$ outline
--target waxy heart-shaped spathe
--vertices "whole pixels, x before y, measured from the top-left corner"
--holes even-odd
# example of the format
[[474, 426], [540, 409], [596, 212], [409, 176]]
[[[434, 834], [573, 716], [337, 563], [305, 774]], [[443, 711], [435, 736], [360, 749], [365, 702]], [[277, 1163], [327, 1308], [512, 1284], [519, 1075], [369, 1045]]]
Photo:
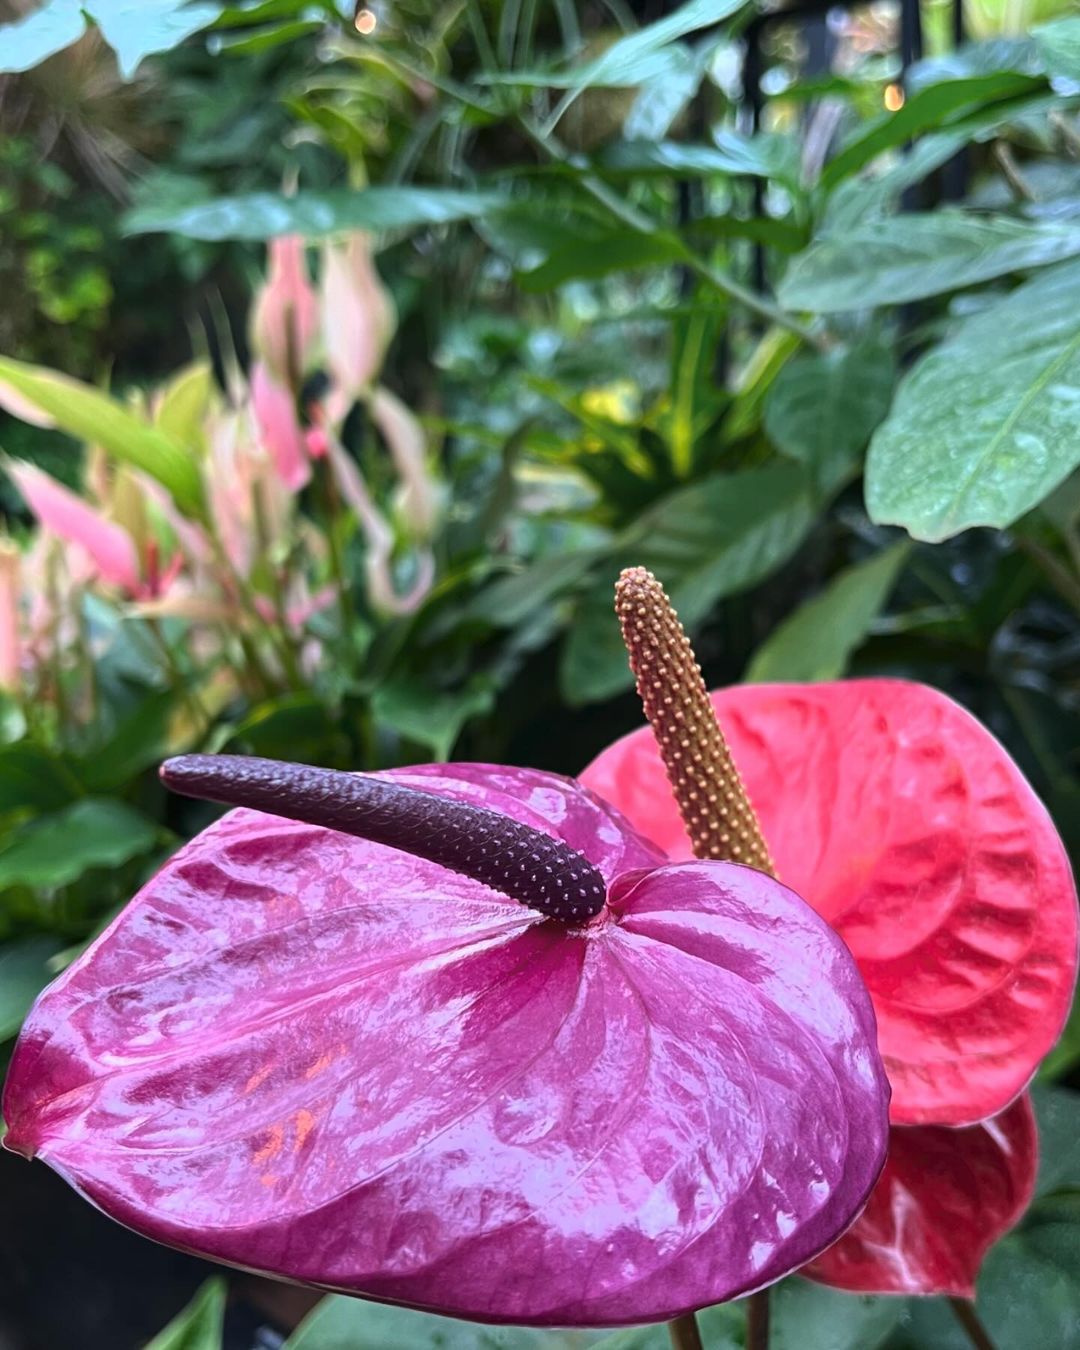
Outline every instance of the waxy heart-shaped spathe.
[[887, 1163], [864, 1211], [843, 1237], [801, 1272], [833, 1287], [861, 1293], [949, 1295], [974, 1299], [976, 1275], [989, 1248], [1020, 1220], [1032, 1197], [1038, 1164], [1037, 1124], [1026, 1093], [998, 1116], [967, 1128], [923, 1127], [893, 1127]]
[[[749, 685], [718, 691], [710, 696], [780, 875], [842, 935], [855, 957], [875, 1003], [881, 1048], [892, 1087], [892, 1118], [896, 1123], [965, 1125], [998, 1113], [1022, 1090], [1060, 1033], [1072, 999], [1077, 963], [1077, 897], [1063, 846], [1044, 808], [1003, 748], [973, 717], [941, 693], [918, 684], [889, 678], [806, 685]], [[652, 735], [645, 727], [610, 746], [581, 774], [581, 781], [622, 810], [637, 828], [675, 858], [690, 856], [690, 847]]]
[[478, 1320], [532, 1324], [615, 1325], [668, 1318], [769, 1282], [822, 1252], [856, 1215], [882, 1167], [887, 1133], [887, 1093], [869, 1000], [846, 947], [794, 893], [760, 873], [725, 863], [669, 864], [612, 810], [571, 781], [526, 771], [460, 764], [393, 773], [393, 781], [495, 809], [565, 840], [600, 868], [609, 886], [609, 908], [587, 928], [568, 928], [444, 868], [357, 838], [248, 811], [234, 811], [182, 850], [36, 1005], [18, 1042], [6, 1088], [7, 1147], [44, 1159], [109, 1214], [148, 1236], [247, 1269]]

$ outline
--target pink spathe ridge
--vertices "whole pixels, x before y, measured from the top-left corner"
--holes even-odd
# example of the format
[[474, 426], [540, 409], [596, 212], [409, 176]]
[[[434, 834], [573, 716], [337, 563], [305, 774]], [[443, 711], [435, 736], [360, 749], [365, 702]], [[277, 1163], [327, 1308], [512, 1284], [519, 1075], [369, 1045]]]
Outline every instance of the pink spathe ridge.
[[727, 862], [672, 863], [580, 784], [545, 773], [482, 765], [423, 766], [386, 775], [396, 783], [494, 809], [569, 843], [604, 873], [609, 906], [585, 929], [570, 929], [472, 880], [393, 849], [251, 811], [233, 811], [178, 853], [83, 956], [36, 1003], [14, 1053], [4, 1100], [8, 1148], [45, 1160], [109, 1214], [145, 1235], [246, 1269], [474, 1320], [539, 1325], [614, 1325], [659, 1320], [736, 1296], [801, 1266], [838, 1237], [860, 1209], [885, 1160], [888, 1094], [869, 1000], [846, 946], [792, 891], [763, 874]]

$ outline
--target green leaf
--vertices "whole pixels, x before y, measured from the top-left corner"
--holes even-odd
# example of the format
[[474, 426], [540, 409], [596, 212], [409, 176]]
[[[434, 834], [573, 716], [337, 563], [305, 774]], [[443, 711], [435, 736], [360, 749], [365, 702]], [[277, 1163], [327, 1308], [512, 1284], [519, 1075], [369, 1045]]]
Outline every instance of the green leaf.
[[767, 436], [781, 452], [811, 467], [818, 482], [827, 485], [843, 481], [868, 443], [873, 432], [888, 412], [896, 375], [892, 348], [874, 341], [847, 348], [838, 348], [825, 353], [799, 353], [781, 369], [764, 400], [764, 426]]
[[1080, 1120], [1080, 1094], [1067, 1088], [1046, 1084], [1036, 1084], [1032, 1091], [1032, 1099], [1038, 1123], [1039, 1145], [1039, 1168], [1035, 1195], [1041, 1197], [1066, 1188], [1080, 1189], [1080, 1132], [1077, 1127]]
[[55, 976], [48, 963], [64, 945], [59, 938], [37, 936], [0, 944], [0, 1043], [17, 1033], [29, 1009], [39, 993]]
[[1043, 79], [1018, 72], [1002, 71], [985, 75], [933, 84], [912, 94], [897, 112], [885, 115], [861, 131], [822, 169], [821, 184], [828, 188], [857, 172], [884, 151], [901, 145], [934, 128], [946, 126], [961, 115], [971, 113], [984, 105], [1021, 97], [1045, 87]]
[[83, 795], [83, 787], [66, 763], [51, 752], [28, 740], [0, 748], [0, 815], [16, 811], [51, 811], [67, 805]]
[[743, 679], [748, 682], [807, 682], [836, 679], [845, 673], [851, 654], [860, 645], [884, 605], [911, 548], [905, 541], [886, 549], [869, 560], [839, 572], [822, 592], [805, 602], [778, 627], [754, 655]]
[[988, 1254], [977, 1283], [977, 1308], [997, 1347], [1052, 1347], [1056, 1350], [1080, 1350], [1080, 1195], [1041, 1206], [1031, 1211], [1022, 1228], [1004, 1238]]
[[1032, 35], [1051, 75], [1064, 78], [1075, 83], [1080, 83], [1080, 17], [1067, 17], [1033, 28]]
[[832, 192], [826, 204], [823, 234], [833, 233], [894, 211], [902, 193], [917, 184], [953, 157], [969, 142], [988, 140], [1004, 127], [1022, 117], [1031, 118], [1060, 108], [1062, 102], [1055, 94], [1037, 93], [979, 110], [949, 123], [947, 130], [926, 136], [880, 174], [847, 180]]
[[164, 390], [154, 423], [160, 431], [176, 442], [199, 454], [204, 450], [204, 424], [214, 389], [214, 377], [210, 363], [200, 361], [182, 369], [170, 382]]
[[172, 719], [183, 697], [183, 689], [173, 688], [146, 694], [129, 714], [114, 727], [102, 745], [78, 760], [78, 770], [82, 781], [91, 793], [105, 793], [119, 791], [145, 770], [162, 759], [167, 752]]
[[116, 458], [143, 470], [167, 488], [182, 511], [199, 512], [202, 502], [202, 484], [196, 464], [185, 448], [98, 390], [57, 373], [0, 356], [0, 377], [55, 421], [58, 427], [72, 436], [99, 447]]
[[267, 700], [259, 704], [237, 725], [224, 729], [222, 747], [234, 752], [332, 765], [348, 757], [349, 747], [338, 722], [331, 714], [324, 700], [312, 693], [298, 693]]
[[478, 679], [455, 691], [438, 690], [424, 680], [411, 676], [402, 676], [383, 683], [372, 695], [371, 706], [376, 720], [407, 738], [431, 749], [437, 760], [446, 760], [465, 723], [472, 717], [490, 711], [494, 703], [494, 693], [488, 684]]
[[158, 832], [154, 823], [133, 808], [119, 801], [104, 798], [82, 800], [51, 814], [41, 816], [12, 832], [0, 854], [0, 890], [16, 884], [52, 888], [70, 883], [93, 867], [116, 867], [154, 847]]
[[575, 1350], [597, 1343], [597, 1333], [486, 1326], [352, 1298], [333, 1296], [325, 1298], [289, 1338], [282, 1350]]
[[977, 216], [946, 210], [921, 215], [912, 213], [827, 234], [792, 261], [779, 288], [779, 299], [788, 308], [823, 313], [899, 304], [976, 284], [1017, 271], [1049, 265], [1080, 254], [1080, 227], [1019, 221], [1007, 217]]
[[44, 6], [15, 22], [0, 26], [0, 73], [19, 73], [29, 70], [77, 40], [85, 32], [86, 22], [79, 0], [49, 0]]
[[216, 1277], [206, 1281], [186, 1308], [146, 1346], [144, 1350], [221, 1350], [227, 1286], [224, 1279]]
[[172, 49], [187, 37], [214, 22], [223, 6], [216, 3], [189, 4], [186, 0], [48, 0], [43, 7], [16, 23], [0, 26], [0, 73], [26, 71], [77, 40], [84, 33], [88, 20], [98, 28], [105, 41], [115, 50], [121, 77], [130, 80], [141, 61], [149, 54]]
[[293, 196], [264, 192], [218, 198], [179, 208], [144, 206], [128, 212], [123, 223], [127, 234], [167, 231], [196, 239], [215, 242], [229, 239], [262, 240], [288, 234], [317, 238], [351, 230], [405, 230], [475, 218], [506, 205], [506, 198], [500, 194], [433, 187], [387, 186], [358, 190], [336, 189], [300, 192]]
[[233, 57], [257, 54], [321, 31], [326, 27], [321, 20], [297, 20], [263, 28], [254, 33], [231, 35], [227, 37], [215, 37], [210, 45], [214, 54], [221, 52]]
[[[1043, 1062], [1039, 1070], [1039, 1078], [1056, 1078], [1068, 1071], [1072, 1066], [1080, 1061], [1080, 999], [1076, 999], [1074, 1003], [1067, 1022], [1057, 1043]], [[1076, 791], [1070, 783], [1071, 795]]]
[[894, 1297], [875, 1297], [841, 1292], [793, 1277], [772, 1288], [771, 1300], [770, 1350], [874, 1350], [883, 1345], [903, 1316], [906, 1300]]
[[677, 40], [695, 31], [715, 25], [746, 6], [748, 0], [691, 0], [668, 16], [614, 42], [598, 57], [567, 71], [527, 71], [503, 72], [485, 77], [483, 82], [561, 88], [576, 92], [593, 87], [632, 87], [658, 77], [657, 55]]
[[936, 542], [977, 524], [1004, 528], [1036, 505], [1080, 463], [1077, 417], [1080, 410], [1080, 264], [1075, 262], [1039, 276], [959, 324], [945, 341], [920, 360], [901, 383], [890, 415], [874, 435], [866, 464], [866, 500], [869, 513], [875, 522], [902, 525], [916, 538]]
[[515, 628], [542, 606], [548, 606], [556, 596], [574, 586], [587, 572], [600, 555], [598, 551], [580, 549], [555, 554], [539, 559], [519, 572], [504, 576], [477, 594], [468, 606], [468, 616], [504, 628]]
[[615, 557], [584, 598], [575, 616], [563, 654], [561, 681], [564, 697], [572, 704], [585, 704], [613, 696], [633, 683], [613, 609], [613, 586], [621, 566], [644, 565], [654, 571], [667, 589], [686, 626], [696, 625], [722, 597], [757, 583], [788, 559], [800, 545], [814, 520], [814, 499], [806, 473], [794, 465], [781, 464], [711, 477], [667, 495], [645, 513], [619, 539]]
[[797, 145], [791, 137], [767, 134], [748, 137], [726, 130], [718, 133], [715, 145], [699, 145], [681, 142], [653, 142], [642, 140], [624, 140], [614, 142], [605, 148], [597, 158], [597, 167], [608, 173], [647, 174], [690, 176], [750, 176], [780, 179], [790, 183], [797, 182], [799, 177], [799, 157]]
[[83, 0], [83, 5], [97, 25], [106, 41], [114, 48], [122, 77], [129, 80], [146, 55], [172, 49], [194, 33], [208, 26], [218, 17], [223, 6], [217, 3], [189, 3], [185, 0]]

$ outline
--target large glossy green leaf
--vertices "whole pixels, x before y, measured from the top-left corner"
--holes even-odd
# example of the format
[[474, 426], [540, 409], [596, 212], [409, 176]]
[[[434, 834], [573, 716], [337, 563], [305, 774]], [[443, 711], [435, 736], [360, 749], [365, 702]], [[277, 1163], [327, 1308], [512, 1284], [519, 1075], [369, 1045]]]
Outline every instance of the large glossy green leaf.
[[474, 218], [506, 205], [506, 198], [496, 193], [414, 186], [383, 186], [357, 190], [337, 189], [302, 191], [292, 196], [262, 192], [219, 198], [178, 208], [171, 204], [163, 207], [142, 206], [126, 214], [123, 227], [130, 234], [166, 231], [205, 241], [220, 241], [230, 239], [263, 240], [291, 233], [314, 239], [349, 230], [404, 230]]
[[686, 625], [698, 623], [720, 598], [758, 582], [789, 558], [804, 538], [814, 518], [814, 497], [807, 474], [795, 465], [775, 465], [712, 477], [669, 494], [641, 516], [619, 539], [614, 557], [598, 571], [597, 581], [584, 597], [576, 613], [563, 654], [561, 681], [564, 698], [576, 705], [611, 697], [633, 683], [613, 613], [613, 585], [622, 566], [643, 565], [652, 569], [665, 586]]
[[98, 390], [55, 372], [0, 356], [0, 378], [51, 418], [60, 429], [103, 450], [120, 460], [141, 469], [161, 483], [184, 511], [197, 512], [202, 505], [202, 484], [195, 460], [180, 444]]
[[821, 176], [821, 183], [828, 188], [857, 172], [884, 151], [902, 145], [929, 130], [942, 127], [982, 106], [1018, 98], [1045, 87], [1044, 79], [1014, 71], [1001, 71], [988, 74], [935, 83], [912, 94], [897, 112], [884, 115], [857, 133], [825, 166]]
[[837, 679], [845, 673], [851, 655], [866, 637], [871, 625], [883, 607], [911, 548], [907, 542], [901, 542], [863, 562], [839, 572], [822, 592], [802, 604], [770, 636], [753, 657], [743, 679], [749, 682], [791, 681], [806, 682]]
[[821, 313], [900, 304], [1024, 270], [1045, 266], [1080, 254], [1080, 226], [1019, 221], [1006, 217], [975, 216], [956, 211], [940, 211], [921, 215], [912, 213], [824, 235], [792, 261], [778, 291], [781, 301], [789, 308]]
[[324, 1299], [287, 1341], [282, 1350], [576, 1350], [597, 1343], [598, 1333], [485, 1326], [406, 1309], [335, 1296]]
[[43, 936], [36, 936], [0, 944], [0, 1043], [17, 1033], [28, 1010], [39, 993], [54, 977], [48, 963], [64, 945], [61, 939]]
[[93, 867], [115, 867], [149, 850], [157, 840], [158, 830], [154, 823], [130, 806], [116, 800], [87, 798], [51, 814], [41, 816], [13, 831], [0, 854], [0, 890], [16, 884], [46, 888], [68, 884]]
[[783, 366], [764, 399], [764, 425], [767, 436], [782, 453], [811, 466], [817, 480], [826, 485], [841, 481], [849, 475], [873, 433], [888, 411], [896, 376], [895, 360], [891, 347], [879, 341], [867, 341], [860, 344], [823, 353], [800, 353]]
[[220, 1276], [209, 1280], [202, 1286], [188, 1306], [146, 1346], [144, 1350], [221, 1350], [224, 1313], [227, 1288], [226, 1283]]
[[916, 538], [937, 542], [976, 525], [1006, 527], [1041, 501], [1080, 461], [1077, 419], [1080, 408], [1080, 263], [1074, 262], [1042, 274], [999, 301], [960, 323], [946, 340], [920, 360], [901, 383], [890, 415], [872, 439], [866, 470], [866, 506], [875, 522], [902, 525]]
[[173, 48], [190, 35], [210, 25], [224, 8], [219, 3], [189, 3], [185, 0], [47, 0], [41, 8], [14, 24], [0, 26], [0, 73], [26, 71], [77, 40], [91, 21], [115, 52], [122, 77], [129, 80], [145, 56]]

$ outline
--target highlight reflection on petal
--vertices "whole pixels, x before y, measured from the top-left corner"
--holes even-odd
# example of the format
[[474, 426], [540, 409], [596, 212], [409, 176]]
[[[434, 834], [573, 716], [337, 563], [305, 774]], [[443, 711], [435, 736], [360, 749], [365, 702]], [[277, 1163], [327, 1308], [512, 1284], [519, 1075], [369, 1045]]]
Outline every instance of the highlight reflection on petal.
[[887, 1134], [887, 1092], [868, 997], [844, 943], [789, 889], [750, 869], [723, 863], [669, 864], [611, 808], [566, 778], [493, 766], [444, 764], [394, 772], [396, 782], [495, 808], [582, 849], [609, 881], [610, 907], [586, 929], [569, 929], [475, 882], [390, 848], [249, 811], [233, 811], [182, 850], [35, 1006], [14, 1054], [5, 1097], [9, 1147], [45, 1159], [111, 1215], [149, 1236], [246, 1268], [479, 1320], [535, 1324], [613, 1325], [666, 1318], [761, 1285], [814, 1257], [852, 1220], [880, 1172]]
[[1038, 1159], [1038, 1139], [1030, 1099], [1025, 1095], [997, 1117], [960, 1130], [937, 1127], [894, 1127], [891, 1133], [888, 1161], [863, 1213], [843, 1237], [801, 1272], [826, 1284], [854, 1292], [941, 1295], [974, 1297], [975, 1279], [987, 1250], [1023, 1216], [1034, 1190]]
[[[841, 933], [859, 964], [877, 1012], [881, 1048], [893, 1089], [894, 1123], [966, 1125], [998, 1112], [1022, 1090], [1059, 1034], [1072, 998], [1077, 963], [1077, 902], [1066, 855], [1049, 816], [1003, 748], [973, 717], [942, 694], [912, 682], [882, 679], [805, 685], [745, 686], [715, 692], [711, 697], [781, 876]], [[674, 856], [689, 856], [689, 846], [649, 730], [642, 729], [608, 747], [581, 776], [583, 782], [619, 807], [641, 831]]]

